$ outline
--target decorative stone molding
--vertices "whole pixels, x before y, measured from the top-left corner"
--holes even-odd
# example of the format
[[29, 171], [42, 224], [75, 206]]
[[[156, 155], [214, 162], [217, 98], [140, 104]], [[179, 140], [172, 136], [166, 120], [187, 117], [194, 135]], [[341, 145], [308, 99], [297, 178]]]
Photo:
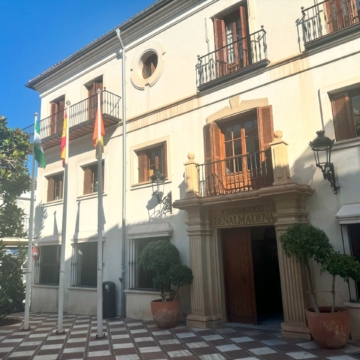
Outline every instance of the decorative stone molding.
[[274, 134], [275, 139], [270, 145], [271, 149], [273, 169], [274, 179], [273, 185], [282, 185], [292, 183], [290, 177], [290, 173], [288, 157], [287, 144], [286, 142], [282, 140], [283, 135], [282, 131], [278, 130]]
[[[166, 61], [166, 50], [163, 44], [157, 41], [152, 41], [141, 47], [135, 56], [131, 64], [131, 69], [130, 69], [132, 73], [130, 78], [133, 85], [136, 89], [140, 90], [144, 90], [146, 86], [154, 86], [159, 79], [164, 69]], [[147, 53], [156, 53], [158, 60], [157, 66], [153, 74], [148, 78], [144, 79], [142, 75], [143, 60], [146, 56]]]
[[268, 99], [266, 98], [257, 99], [249, 100], [244, 100], [240, 102], [240, 97], [241, 96], [237, 95], [229, 99], [229, 106], [226, 107], [213, 114], [206, 119], [206, 122], [209, 123], [220, 120], [224, 119], [228, 119], [229, 117], [234, 116], [240, 113], [254, 109], [259, 107], [268, 106]]

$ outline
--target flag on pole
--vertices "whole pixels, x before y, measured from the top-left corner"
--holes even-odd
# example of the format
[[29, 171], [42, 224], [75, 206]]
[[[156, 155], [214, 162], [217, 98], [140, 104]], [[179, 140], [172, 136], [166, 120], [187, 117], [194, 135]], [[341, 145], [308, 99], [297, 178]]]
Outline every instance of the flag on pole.
[[67, 114], [65, 110], [65, 112], [63, 124], [63, 128], [61, 140], [60, 147], [60, 158], [62, 159], [63, 167], [65, 166], [66, 152], [66, 148], [67, 136], [66, 138], [67, 130]]
[[43, 149], [41, 142], [40, 133], [40, 124], [38, 120], [36, 115], [35, 123], [34, 140], [34, 153], [35, 159], [38, 163], [39, 167], [44, 168], [46, 167], [46, 161]]
[[[94, 127], [93, 138], [93, 144], [95, 148], [96, 148], [98, 144], [98, 140], [100, 137], [101, 149], [102, 154], [104, 151], [104, 142], [103, 137], [105, 134], [104, 124], [101, 110], [100, 113], [100, 120], [98, 115], [99, 111], [96, 111], [95, 123]], [[100, 135], [99, 132], [99, 126], [98, 122], [100, 121]]]

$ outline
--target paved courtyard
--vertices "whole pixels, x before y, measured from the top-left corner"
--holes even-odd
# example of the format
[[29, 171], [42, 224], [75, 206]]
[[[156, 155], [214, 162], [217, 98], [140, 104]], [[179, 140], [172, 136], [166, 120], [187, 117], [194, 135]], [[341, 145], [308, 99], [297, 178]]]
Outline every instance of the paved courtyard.
[[30, 331], [21, 331], [21, 323], [7, 326], [0, 327], [0, 359], [11, 359], [20, 360], [27, 359], [42, 360], [71, 359], [138, 360], [172, 359], [181, 360], [185, 359], [218, 360], [234, 359], [253, 360], [327, 359], [334, 360], [353, 360], [360, 359], [360, 342], [351, 342], [344, 348], [340, 350], [326, 350], [318, 348], [314, 342], [282, 338], [280, 332], [267, 330], [261, 330], [229, 325], [223, 326], [213, 330], [207, 330], [188, 328], [181, 324], [175, 328], [168, 330], [157, 329], [153, 322], [145, 322], [128, 319], [114, 319], [104, 320], [103, 325], [104, 331], [107, 335], [105, 339], [96, 340], [96, 317], [69, 315], [64, 316], [64, 327], [67, 333], [60, 335], [56, 334], [57, 314], [52, 314], [39, 313], [31, 314]]

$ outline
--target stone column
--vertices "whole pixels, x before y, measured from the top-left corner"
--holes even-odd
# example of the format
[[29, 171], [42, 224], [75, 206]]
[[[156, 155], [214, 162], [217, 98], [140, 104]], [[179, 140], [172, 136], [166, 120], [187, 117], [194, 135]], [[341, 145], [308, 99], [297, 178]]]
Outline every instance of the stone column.
[[282, 138], [283, 135], [281, 131], [275, 131], [275, 138], [271, 145], [274, 180], [273, 186], [281, 188], [281, 190], [274, 198], [276, 209], [276, 221], [275, 225], [277, 237], [277, 243], [281, 284], [284, 319], [282, 326], [282, 332], [283, 336], [296, 338], [311, 339], [309, 330], [306, 324], [305, 311], [308, 304], [307, 287], [304, 274], [303, 266], [294, 258], [288, 258], [283, 253], [280, 241], [280, 237], [286, 230], [290, 226], [296, 223], [302, 223], [307, 222], [307, 213], [305, 209], [305, 200], [313, 191], [307, 186], [294, 184], [290, 178], [290, 174], [288, 158], [287, 144]]
[[221, 292], [219, 288], [219, 259], [217, 245], [213, 238], [213, 233], [208, 218], [207, 210], [198, 205], [187, 209], [189, 221], [187, 224], [190, 241], [190, 258], [194, 279], [191, 288], [191, 313], [187, 318], [187, 326], [201, 328], [212, 328], [217, 326], [222, 323], [221, 313], [220, 296]]
[[302, 203], [301, 195], [295, 193], [277, 197], [276, 204], [277, 220], [275, 224], [277, 239], [278, 256], [281, 281], [282, 299], [283, 304], [284, 322], [281, 327], [283, 336], [288, 337], [307, 339], [311, 339], [309, 330], [306, 324], [305, 310], [308, 306], [308, 296], [307, 291], [308, 289], [303, 267], [294, 257], [289, 258], [284, 255], [280, 241], [280, 237], [286, 230], [290, 226], [296, 223], [307, 222], [307, 214], [304, 208], [299, 208], [299, 203]]

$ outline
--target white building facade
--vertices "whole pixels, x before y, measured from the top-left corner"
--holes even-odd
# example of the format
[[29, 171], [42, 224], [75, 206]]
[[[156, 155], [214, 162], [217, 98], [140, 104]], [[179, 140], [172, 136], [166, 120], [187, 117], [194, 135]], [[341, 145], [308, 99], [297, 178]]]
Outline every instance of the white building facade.
[[[152, 289], [151, 275], [144, 273], [137, 265], [138, 254], [149, 241], [163, 239], [177, 245], [184, 263], [193, 268], [194, 284], [182, 290], [182, 317], [193, 327], [214, 327], [226, 321], [257, 323], [268, 317], [283, 317], [282, 330], [285, 336], [309, 337], [304, 311], [308, 304], [307, 287], [299, 264], [283, 256], [278, 237], [292, 224], [307, 221], [325, 231], [336, 249], [360, 257], [360, 78], [359, 3], [354, 0], [328, 0], [317, 5], [311, 0], [241, 0], [160, 0], [119, 26], [126, 50], [126, 85], [127, 141], [126, 164], [122, 163], [122, 79], [121, 75], [122, 57], [114, 29], [29, 82], [27, 86], [39, 92], [41, 99], [41, 135], [47, 163], [45, 171], [39, 168], [35, 232], [41, 256], [35, 265], [32, 293], [32, 311], [57, 311], [58, 282], [63, 204], [62, 183], [63, 169], [59, 154], [63, 118], [66, 110], [70, 127], [69, 174], [65, 285], [65, 312], [82, 314], [96, 314], [97, 169], [92, 137], [98, 89], [102, 90], [101, 101], [106, 133], [105, 138], [103, 183], [105, 228], [103, 239], [104, 281], [113, 281], [116, 286], [118, 315], [122, 312], [121, 306], [122, 196], [122, 167], [127, 167], [126, 198], [127, 202], [125, 252], [126, 317], [150, 319], [149, 301], [159, 296]], [[335, 139], [332, 155], [338, 189], [337, 195], [316, 166], [310, 144], [319, 129], [331, 139]], [[164, 194], [171, 192], [173, 210], [165, 213], [153, 194], [150, 177], [159, 169], [165, 177]], [[354, 283], [348, 285], [339, 280], [337, 304], [359, 299], [359, 287]], [[317, 290], [330, 290], [330, 277], [320, 274], [315, 264], [313, 268]], [[330, 304], [330, 294], [319, 293], [320, 304]]]

